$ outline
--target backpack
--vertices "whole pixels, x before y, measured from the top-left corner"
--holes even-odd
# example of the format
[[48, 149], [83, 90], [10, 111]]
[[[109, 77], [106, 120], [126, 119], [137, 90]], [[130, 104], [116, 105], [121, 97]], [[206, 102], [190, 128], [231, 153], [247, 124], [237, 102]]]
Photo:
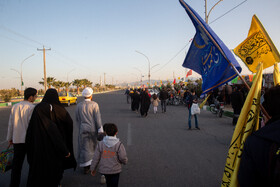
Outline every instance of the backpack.
[[280, 147], [277, 143], [273, 142], [270, 148], [269, 157], [269, 171], [268, 176], [269, 181], [271, 181], [271, 187], [279, 187], [280, 185]]

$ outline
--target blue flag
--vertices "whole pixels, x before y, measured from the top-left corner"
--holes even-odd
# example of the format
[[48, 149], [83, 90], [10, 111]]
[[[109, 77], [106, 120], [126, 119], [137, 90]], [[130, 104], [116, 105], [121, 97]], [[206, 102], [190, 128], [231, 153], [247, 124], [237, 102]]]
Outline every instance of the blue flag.
[[203, 82], [202, 87], [203, 94], [204, 94], [218, 87], [219, 87], [235, 78], [238, 74], [231, 65], [230, 62], [240, 73], [242, 69], [239, 64], [236, 60], [231, 52], [226, 46], [219, 38], [209, 26], [189, 5], [182, 0], [179, 0], [181, 4], [185, 9], [187, 13], [192, 21], [196, 29], [196, 33], [193, 40], [183, 64], [182, 66], [193, 70], [200, 74], [202, 77]]

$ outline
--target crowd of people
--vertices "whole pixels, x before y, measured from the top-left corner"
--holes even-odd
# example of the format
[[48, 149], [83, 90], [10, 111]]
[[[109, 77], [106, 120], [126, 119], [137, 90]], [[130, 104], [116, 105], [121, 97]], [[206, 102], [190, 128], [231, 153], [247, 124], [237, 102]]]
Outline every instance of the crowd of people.
[[[8, 125], [8, 131], [7, 138], [9, 145], [13, 145], [14, 149], [14, 155], [10, 183], [10, 187], [16, 187], [20, 186], [21, 172], [25, 156], [27, 154], [27, 161], [29, 165], [29, 170], [27, 182], [27, 187], [33, 187], [37, 186], [46, 187], [54, 187], [61, 186], [64, 170], [73, 168], [75, 170], [77, 166], [77, 162], [73, 150], [73, 120], [65, 108], [59, 101], [59, 97], [56, 89], [48, 89], [45, 94], [41, 102], [35, 106], [33, 103], [37, 97], [37, 90], [33, 88], [27, 88], [24, 92], [24, 100], [12, 107]], [[119, 175], [121, 171], [121, 164], [126, 164], [128, 160], [125, 149], [123, 145], [116, 136], [118, 132], [117, 126], [112, 123], [102, 125], [100, 112], [98, 104], [92, 100], [93, 90], [88, 87], [83, 90], [82, 95], [85, 99], [77, 105], [75, 114], [77, 123], [79, 127], [78, 140], [78, 156], [77, 158], [79, 166], [83, 168], [83, 173], [88, 174], [92, 168], [91, 175], [95, 175], [97, 165], [99, 165], [99, 171], [101, 174], [101, 183], [109, 186], [118, 186]]]
[[[26, 154], [29, 167], [29, 171], [27, 183], [28, 187], [38, 186], [47, 187], [54, 187], [61, 186], [64, 170], [71, 168], [75, 170], [77, 166], [77, 162], [73, 149], [73, 120], [65, 108], [59, 101], [58, 92], [54, 89], [48, 89], [40, 103], [35, 106], [33, 103], [37, 97], [37, 90], [33, 88], [27, 88], [24, 92], [24, 100], [12, 107], [8, 125], [7, 141], [14, 146], [14, 154], [10, 185], [12, 187], [20, 185], [21, 171], [25, 156]], [[75, 114], [77, 123], [79, 127], [78, 138], [78, 165], [83, 168], [84, 175], [90, 173], [95, 176], [98, 165], [101, 176], [101, 182], [107, 184], [107, 186], [118, 186], [121, 169], [121, 164], [127, 164], [128, 160], [125, 147], [117, 137], [118, 129], [114, 123], [107, 123], [102, 126], [101, 116], [98, 104], [92, 100], [93, 89], [87, 87], [83, 90], [82, 95], [85, 99], [77, 105]], [[263, 186], [267, 184], [271, 186], [277, 182], [279, 177], [274, 175], [274, 169], [280, 167], [279, 129], [280, 125], [279, 114], [279, 102], [280, 86], [278, 85], [265, 92], [262, 97], [262, 104], [272, 119], [265, 119], [265, 126], [251, 135], [246, 142], [238, 176], [241, 186]], [[153, 106], [153, 113], [157, 113], [157, 108], [160, 101], [162, 113], [166, 113], [166, 103], [170, 96], [166, 88], [162, 88], [159, 93], [151, 95], [147, 89], [137, 90], [126, 90], [127, 102], [131, 102], [131, 110], [138, 112], [140, 109], [140, 114], [143, 118], [147, 116], [151, 103]], [[231, 102], [236, 116], [232, 119], [235, 124], [239, 115], [246, 96], [242, 94], [242, 87], [235, 86], [232, 91], [226, 94], [230, 99], [221, 96], [221, 89], [212, 93], [213, 97], [218, 97], [225, 98], [224, 102]], [[190, 113], [193, 104], [198, 102], [198, 97], [194, 89], [181, 91], [182, 96], [185, 100], [189, 113], [188, 122], [189, 130], [191, 130], [191, 118], [194, 116], [195, 122], [195, 128], [199, 130], [197, 116]], [[274, 165], [269, 162], [273, 161]]]
[[189, 128], [187, 129], [191, 130], [191, 118], [194, 117], [195, 121], [195, 128], [199, 130], [198, 123], [197, 115], [196, 114], [192, 115], [191, 112], [191, 107], [193, 103], [198, 103], [198, 97], [196, 94], [194, 89], [188, 90], [189, 89], [184, 89], [182, 88], [177, 91], [176, 89], [169, 89], [169, 90], [165, 87], [163, 86], [158, 94], [154, 93], [153, 95], [150, 94], [148, 89], [147, 88], [137, 89], [131, 89], [127, 88], [125, 92], [127, 103], [130, 104], [130, 99], [131, 101], [131, 110], [136, 112], [137, 114], [140, 106], [140, 115], [143, 117], [147, 117], [150, 107], [151, 103], [153, 108], [153, 112], [155, 115], [158, 111], [159, 102], [161, 105], [161, 109], [162, 113], [166, 113], [166, 107], [169, 101], [171, 103], [175, 96], [177, 96], [181, 98], [184, 102], [183, 102], [187, 107], [189, 116], [188, 117], [188, 124]]

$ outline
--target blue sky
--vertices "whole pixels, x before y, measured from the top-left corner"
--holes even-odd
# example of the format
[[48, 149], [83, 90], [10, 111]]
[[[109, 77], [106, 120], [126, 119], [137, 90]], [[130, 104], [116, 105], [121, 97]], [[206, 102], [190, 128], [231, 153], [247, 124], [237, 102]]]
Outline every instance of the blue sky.
[[[144, 76], [143, 80], [147, 80], [148, 66], [148, 60], [142, 55], [134, 51], [136, 50], [146, 55], [149, 59], [152, 66], [159, 64], [151, 70], [151, 79], [170, 79], [174, 77], [184, 77], [185, 69], [182, 64], [188, 48], [186, 46], [195, 33], [195, 29], [191, 21], [178, 0], [109, 0], [105, 1], [95, 0], [85, 0], [81, 1], [75, 0], [50, 0], [46, 1], [40, 0], [0, 0], [0, 89], [13, 87], [20, 90], [20, 81], [19, 74], [10, 68], [20, 71], [22, 61], [30, 55], [35, 54], [23, 63], [22, 73], [25, 86], [32, 86], [39, 89], [44, 87], [37, 83], [43, 78], [43, 53], [36, 48], [42, 49], [43, 45], [51, 50], [46, 52], [47, 75], [63, 81], [86, 78], [97, 84], [106, 72], [107, 83], [116, 83], [136, 81], [140, 81], [140, 71]], [[211, 11], [209, 19], [210, 26], [229, 48], [233, 49], [247, 37], [253, 14], [256, 14], [279, 50], [280, 46], [279, 0], [248, 0], [229, 13], [212, 23], [211, 22], [231, 9], [243, 2], [245, 0], [224, 0]], [[185, 0], [204, 19], [204, 0]], [[208, 11], [218, 0], [208, 0]], [[236, 56], [243, 68], [242, 74], [250, 73]], [[268, 72], [272, 70], [264, 70]]]

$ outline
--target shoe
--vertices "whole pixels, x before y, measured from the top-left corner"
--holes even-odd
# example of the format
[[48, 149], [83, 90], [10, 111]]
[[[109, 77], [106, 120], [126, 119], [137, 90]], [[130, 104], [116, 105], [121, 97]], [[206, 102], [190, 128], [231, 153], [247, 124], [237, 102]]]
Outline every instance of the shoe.
[[104, 175], [101, 175], [100, 183], [102, 184], [106, 184], [106, 179]]
[[188, 130], [191, 130], [191, 128], [188, 128]]
[[200, 128], [198, 127], [195, 128], [198, 130], [200, 130]]
[[84, 171], [83, 172], [84, 174], [88, 174], [90, 171], [90, 166], [86, 166], [85, 168], [84, 166]]

